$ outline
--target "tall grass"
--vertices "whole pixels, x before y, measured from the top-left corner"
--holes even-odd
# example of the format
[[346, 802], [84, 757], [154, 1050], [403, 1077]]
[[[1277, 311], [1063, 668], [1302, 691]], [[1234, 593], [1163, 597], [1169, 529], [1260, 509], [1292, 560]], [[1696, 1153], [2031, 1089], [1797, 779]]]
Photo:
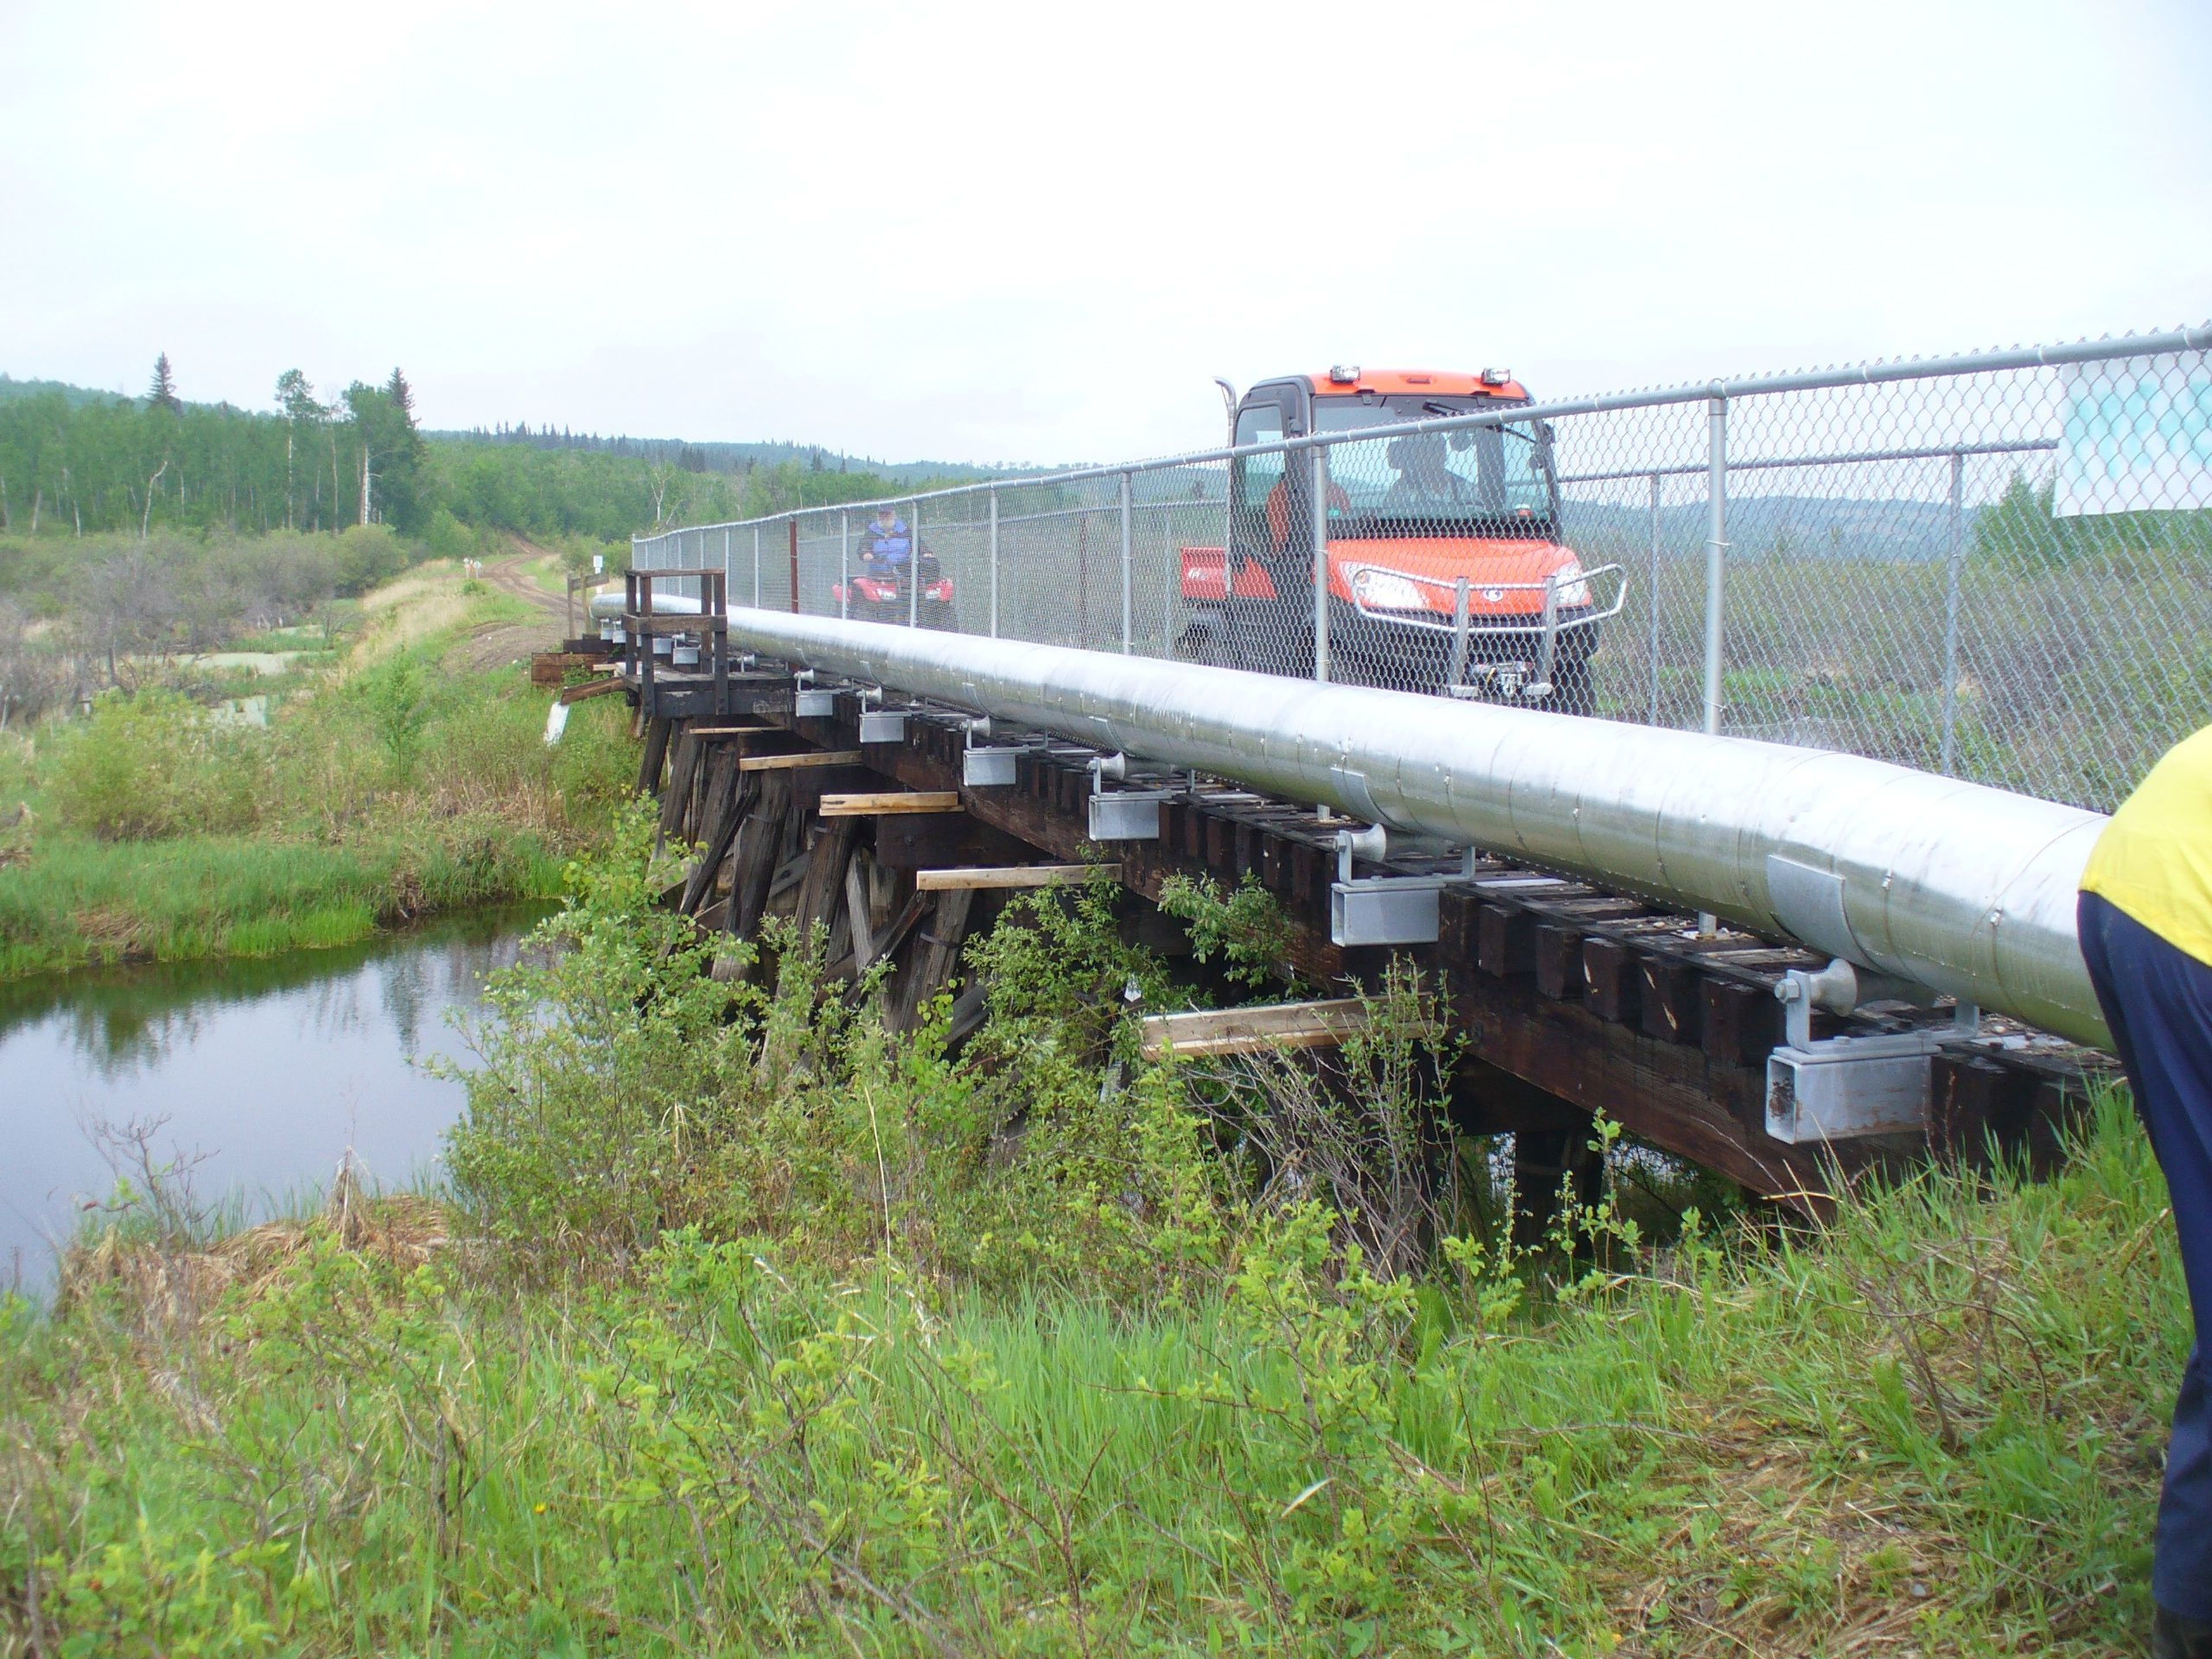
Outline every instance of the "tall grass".
[[[556, 895], [563, 858], [599, 839], [630, 765], [619, 711], [602, 703], [578, 708], [559, 746], [543, 744], [545, 700], [514, 670], [477, 673], [448, 664], [457, 631], [506, 618], [511, 599], [464, 599], [457, 577], [416, 574], [423, 606], [381, 605], [349, 668], [320, 673], [276, 704], [268, 730], [217, 724], [188, 698], [163, 690], [101, 698], [88, 719], [51, 724], [0, 751], [0, 976], [115, 960], [260, 953], [343, 943], [398, 921], [465, 906]], [[426, 631], [414, 625], [425, 605], [446, 621]]]
[[896, 1044], [787, 929], [716, 979], [712, 951], [659, 910], [650, 816], [630, 814], [550, 930], [567, 947], [495, 978], [444, 1206], [404, 1198], [210, 1243], [194, 1222], [114, 1232], [70, 1261], [54, 1310], [0, 1309], [0, 1634], [53, 1651], [969, 1654], [2110, 1654], [2142, 1626], [2162, 1425], [2190, 1332], [2160, 1181], [2123, 1100], [2104, 1099], [2055, 1181], [1930, 1171], [1850, 1195], [1830, 1226], [1796, 1236], [1687, 1214], [1655, 1244], [1610, 1206], [1568, 1209], [1553, 1253], [1518, 1253], [1510, 1231], [1432, 1209], [1434, 1254], [1395, 1271], [1378, 1252], [1389, 1192], [1332, 1167], [1381, 1120], [1433, 1121], [1432, 1011], [1401, 975], [1337, 1060], [1296, 1059], [1343, 1112], [1338, 1143], [1273, 1134], [1255, 1173], [1233, 1076], [1137, 1066], [1123, 987], [1162, 1006], [1173, 985], [1118, 929], [1109, 885], [1022, 900], [968, 957], [988, 979], [993, 1021], [954, 1056], [945, 998]]
[[182, 837], [148, 846], [57, 836], [41, 846], [33, 860], [0, 873], [0, 976], [121, 959], [175, 959], [229, 955], [252, 956], [351, 943], [384, 927], [428, 914], [513, 899], [556, 897], [562, 880], [558, 848], [538, 835], [506, 833], [494, 820], [417, 837], [399, 832], [347, 845], [261, 842], [242, 837]]
[[2044, 1187], [1933, 1175], [1857, 1200], [1819, 1237], [1688, 1245], [1532, 1312], [1486, 1322], [1454, 1296], [1396, 1297], [1262, 1229], [1217, 1291], [1138, 1307], [1042, 1285], [1004, 1297], [931, 1294], [892, 1257], [841, 1282], [756, 1242], [721, 1246], [672, 1235], [635, 1284], [550, 1293], [473, 1285], [399, 1238], [347, 1250], [327, 1231], [240, 1275], [197, 1332], [167, 1324], [151, 1364], [143, 1302], [92, 1287], [58, 1320], [16, 1311], [0, 1341], [10, 1463], [0, 1565], [19, 1638], [35, 1589], [46, 1632], [112, 1651], [491, 1652], [1808, 1654], [1859, 1652], [2112, 1654], [2140, 1626], [2161, 1419], [2187, 1339], [2185, 1300], [2142, 1137], [2118, 1106], [2091, 1127], [2069, 1170]]

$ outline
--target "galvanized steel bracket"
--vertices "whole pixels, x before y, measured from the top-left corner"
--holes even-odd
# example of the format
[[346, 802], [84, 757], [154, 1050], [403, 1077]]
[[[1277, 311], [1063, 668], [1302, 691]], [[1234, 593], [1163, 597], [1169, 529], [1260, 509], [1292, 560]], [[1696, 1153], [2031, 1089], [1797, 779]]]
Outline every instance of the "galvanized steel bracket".
[[1093, 790], [1089, 799], [1088, 834], [1093, 841], [1158, 840], [1161, 836], [1161, 807], [1175, 793], [1165, 789], [1106, 791], [1104, 785], [1109, 777], [1118, 781], [1127, 776], [1127, 756], [1118, 752], [1095, 757], [1090, 763]]
[[1452, 874], [1419, 876], [1391, 875], [1356, 878], [1352, 875], [1354, 855], [1374, 863], [1387, 855], [1389, 837], [1380, 825], [1361, 831], [1340, 830], [1337, 836], [1338, 878], [1331, 887], [1331, 938], [1339, 947], [1435, 943], [1440, 938], [1441, 893], [1445, 887], [1472, 878], [1478, 854], [1472, 847], [1466, 850], [1464, 868]]
[[969, 787], [1012, 787], [1018, 781], [1018, 761], [1021, 750], [1017, 747], [977, 746], [976, 738], [989, 736], [992, 728], [988, 715], [970, 719], [966, 725], [966, 744], [963, 754], [963, 785]]
[[1934, 997], [1923, 986], [1863, 971], [1839, 957], [1820, 970], [1789, 969], [1775, 989], [1785, 1006], [1785, 1042], [1771, 1052], [1767, 1060], [1766, 1131], [1773, 1139], [1795, 1145], [1872, 1135], [1917, 1133], [1924, 1129], [1932, 1093], [1934, 1056], [1946, 1046], [1972, 1039], [1979, 1033], [1980, 1009], [1968, 1002], [1958, 1003], [1950, 1028], [1814, 1040], [1810, 1032], [1814, 1008], [1847, 1014], [1864, 1002], [1902, 1000], [1926, 1006]]

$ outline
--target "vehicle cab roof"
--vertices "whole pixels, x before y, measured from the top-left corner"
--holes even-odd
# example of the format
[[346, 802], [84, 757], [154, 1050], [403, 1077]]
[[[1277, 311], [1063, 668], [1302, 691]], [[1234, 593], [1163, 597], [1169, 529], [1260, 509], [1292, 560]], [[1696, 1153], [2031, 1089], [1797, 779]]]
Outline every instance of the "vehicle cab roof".
[[1433, 371], [1362, 369], [1354, 382], [1334, 381], [1328, 370], [1304, 377], [1316, 396], [1352, 395], [1363, 392], [1388, 396], [1481, 397], [1528, 402], [1529, 395], [1517, 381], [1509, 380], [1501, 384], [1486, 384], [1479, 374]]

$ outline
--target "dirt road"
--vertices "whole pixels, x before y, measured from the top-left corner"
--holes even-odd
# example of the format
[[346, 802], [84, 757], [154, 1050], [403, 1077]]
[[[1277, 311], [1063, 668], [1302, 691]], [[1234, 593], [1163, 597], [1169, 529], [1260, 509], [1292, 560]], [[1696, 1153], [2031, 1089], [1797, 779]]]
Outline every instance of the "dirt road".
[[529, 567], [551, 556], [547, 550], [516, 538], [510, 554], [483, 562], [482, 578], [487, 585], [527, 603], [537, 615], [529, 622], [491, 624], [477, 630], [460, 652], [461, 662], [469, 668], [482, 670], [523, 660], [537, 652], [557, 649], [566, 633], [567, 607], [563, 597], [543, 588]]

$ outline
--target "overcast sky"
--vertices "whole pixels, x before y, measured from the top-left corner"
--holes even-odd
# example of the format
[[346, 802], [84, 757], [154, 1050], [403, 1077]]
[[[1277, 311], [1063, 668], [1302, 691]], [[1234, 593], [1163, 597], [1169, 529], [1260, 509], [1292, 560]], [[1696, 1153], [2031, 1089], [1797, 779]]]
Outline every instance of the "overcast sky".
[[118, 4], [0, 0], [0, 371], [142, 392], [155, 353], [167, 350], [185, 397], [267, 407], [277, 374], [296, 364], [327, 391], [404, 366], [430, 426], [517, 421], [693, 439], [793, 438], [893, 459], [1095, 460], [1212, 443], [1221, 426], [1214, 374], [1237, 381], [1330, 363], [1514, 369], [1540, 396], [2203, 320], [2212, 314], [2212, 6], [2201, 0], [1855, 0], [1847, 5], [1390, 1], [1333, 4]]

